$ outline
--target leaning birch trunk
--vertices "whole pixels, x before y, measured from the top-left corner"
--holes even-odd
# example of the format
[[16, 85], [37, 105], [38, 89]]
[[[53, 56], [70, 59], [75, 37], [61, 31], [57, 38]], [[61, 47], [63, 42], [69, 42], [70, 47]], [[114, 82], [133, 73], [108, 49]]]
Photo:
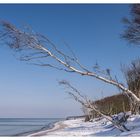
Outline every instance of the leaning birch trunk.
[[[55, 68], [59, 70], [63, 70], [67, 72], [71, 72], [79, 74], [79, 75], [92, 77], [109, 84], [114, 86], [120, 89], [123, 93], [127, 95], [128, 98], [132, 98], [131, 99], [132, 102], [137, 104], [137, 109], [140, 105], [140, 100], [134, 93], [117, 81], [112, 79], [113, 78], [107, 78], [102, 76], [95, 72], [93, 72], [89, 70], [79, 63], [78, 59], [77, 59], [74, 54], [73, 57], [67, 55], [62, 52], [63, 51], [58, 50], [54, 43], [50, 41], [47, 37], [44, 36], [33, 32], [29, 30], [29, 31], [23, 30], [25, 31], [22, 31], [18, 29], [13, 25], [7, 22], [1, 21], [0, 24], [2, 26], [2, 30], [0, 33], [0, 38], [11, 48], [17, 51], [21, 52], [21, 50], [26, 51], [25, 55], [20, 57], [20, 60], [25, 61], [31, 61], [32, 63], [33, 64], [41, 66], [51, 67]], [[49, 57], [56, 61], [59, 65], [58, 67], [55, 65], [49, 64], [44, 62], [44, 58], [48, 58]], [[43, 61], [43, 62], [37, 61], [33, 61], [38, 59]]]

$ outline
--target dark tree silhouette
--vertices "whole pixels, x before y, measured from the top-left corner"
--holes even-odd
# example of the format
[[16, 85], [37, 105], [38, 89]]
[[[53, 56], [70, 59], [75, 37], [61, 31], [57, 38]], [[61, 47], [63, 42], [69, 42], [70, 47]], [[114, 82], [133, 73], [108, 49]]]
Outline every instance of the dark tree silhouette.
[[130, 14], [131, 14], [130, 16], [132, 17], [128, 18], [123, 18], [123, 23], [124, 23], [126, 27], [123, 34], [122, 33], [122, 37], [130, 43], [132, 44], [139, 45], [140, 47], [140, 4], [133, 4], [132, 6], [131, 4], [131, 9]]

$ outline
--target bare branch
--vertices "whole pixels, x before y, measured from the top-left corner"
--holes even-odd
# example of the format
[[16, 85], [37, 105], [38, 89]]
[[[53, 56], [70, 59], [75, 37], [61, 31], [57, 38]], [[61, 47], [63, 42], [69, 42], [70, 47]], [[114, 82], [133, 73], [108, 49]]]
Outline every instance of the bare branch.
[[129, 131], [126, 127], [119, 122], [119, 119], [118, 121], [114, 121], [111, 115], [107, 114], [109, 115], [106, 115], [98, 109], [98, 107], [94, 104], [95, 103], [87, 98], [85, 99], [83, 95], [81, 95], [81, 93], [67, 81], [63, 80], [64, 81], [60, 81], [59, 83], [64, 86], [65, 86], [73, 91], [66, 92], [73, 97], [75, 101], [79, 102], [81, 105], [88, 109], [90, 109], [94, 111], [100, 115], [104, 118], [105, 118], [109, 121], [112, 122], [113, 125], [121, 131], [123, 132], [125, 131]]
[[[42, 38], [40, 38], [40, 35], [19, 30], [14, 26], [11, 24], [7, 22], [1, 22], [1, 24], [3, 28], [1, 36], [5, 35], [6, 32], [7, 34], [5, 40], [12, 49], [19, 50], [24, 50], [27, 48], [34, 51], [39, 52], [41, 51], [42, 52], [47, 55], [58, 63], [63, 67], [61, 70], [63, 70], [67, 72], [73, 72], [79, 74], [83, 76], [87, 76], [92, 77], [104, 82], [112, 85], [118, 88], [124, 92], [124, 93], [129, 95], [134, 101], [140, 103], [140, 99], [130, 90], [123, 85], [117, 81], [106, 77], [99, 74], [95, 72], [90, 72], [92, 71], [88, 70], [83, 66], [79, 63], [80, 62], [74, 59], [76, 58], [72, 59], [74, 63], [78, 64], [80, 67], [80, 69], [72, 63], [71, 58], [66, 55], [58, 49], [57, 48], [49, 39], [45, 37], [46, 42], [48, 42], [48, 44], [43, 43]], [[59, 57], [59, 55], [63, 56], [64, 57]], [[50, 66], [52, 67], [51, 65], [47, 65], [45, 66]], [[53, 65], [54, 69], [55, 67]], [[44, 66], [46, 65], [41, 65]]]
[[42, 62], [38, 63], [30, 63], [30, 64], [38, 66], [46, 67], [50, 67], [61, 71], [71, 72], [75, 72], [73, 71], [72, 71], [62, 68], [56, 66], [51, 64], [41, 63]]

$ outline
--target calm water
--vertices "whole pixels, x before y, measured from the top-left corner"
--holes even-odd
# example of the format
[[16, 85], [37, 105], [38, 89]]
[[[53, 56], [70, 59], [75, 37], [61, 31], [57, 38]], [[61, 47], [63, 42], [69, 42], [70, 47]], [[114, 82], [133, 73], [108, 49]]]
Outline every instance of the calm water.
[[62, 120], [64, 119], [58, 119], [42, 118], [0, 118], [0, 136], [25, 136], [38, 131], [46, 129], [52, 127], [54, 123], [58, 121]]

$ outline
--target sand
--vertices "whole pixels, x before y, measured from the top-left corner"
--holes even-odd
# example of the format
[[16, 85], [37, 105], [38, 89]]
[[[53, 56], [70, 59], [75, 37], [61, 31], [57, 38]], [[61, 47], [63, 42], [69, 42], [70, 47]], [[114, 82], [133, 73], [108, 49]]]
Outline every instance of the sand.
[[67, 125], [62, 122], [64, 121], [60, 121], [60, 122], [55, 123], [53, 128], [42, 131], [38, 132], [28, 135], [29, 136], [33, 137], [38, 136], [45, 136], [52, 135], [50, 134], [56, 131], [61, 130], [67, 127]]

